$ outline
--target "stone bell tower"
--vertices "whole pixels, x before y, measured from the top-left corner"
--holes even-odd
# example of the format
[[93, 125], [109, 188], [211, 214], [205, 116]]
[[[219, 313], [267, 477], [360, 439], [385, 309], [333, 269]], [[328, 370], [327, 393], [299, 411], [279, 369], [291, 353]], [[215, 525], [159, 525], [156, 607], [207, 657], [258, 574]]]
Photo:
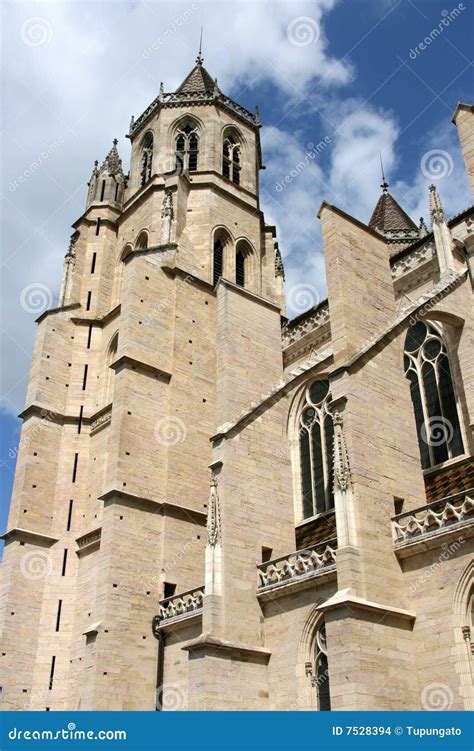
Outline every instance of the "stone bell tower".
[[5, 541], [1, 603], [2, 655], [0, 664], [5, 706], [10, 709], [154, 709], [156, 681], [156, 644], [149, 629], [159, 599], [203, 583], [211, 437], [254, 399], [259, 399], [282, 375], [280, 325], [283, 302], [283, 270], [273, 227], [266, 225], [259, 204], [259, 171], [262, 166], [259, 135], [259, 118], [223, 94], [199, 57], [194, 68], [175, 92], [161, 91], [144, 113], [130, 124], [131, 159], [129, 176], [123, 172], [116, 141], [100, 167], [96, 161], [90, 180], [85, 213], [76, 221], [66, 257], [58, 307], [39, 316], [14, 489]]

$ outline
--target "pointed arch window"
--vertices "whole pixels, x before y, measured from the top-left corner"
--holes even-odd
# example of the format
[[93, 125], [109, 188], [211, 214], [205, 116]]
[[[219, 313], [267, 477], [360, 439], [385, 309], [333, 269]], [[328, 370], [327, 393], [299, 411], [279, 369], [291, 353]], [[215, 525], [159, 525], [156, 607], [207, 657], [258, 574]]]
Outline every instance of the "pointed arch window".
[[313, 682], [317, 692], [317, 703], [319, 711], [331, 711], [328, 658], [327, 651], [326, 630], [324, 620], [320, 625], [316, 632], [315, 645], [315, 662]]
[[224, 139], [223, 148], [223, 175], [234, 182], [235, 184], [240, 185], [241, 155], [240, 145], [234, 136], [228, 136]]
[[214, 243], [213, 262], [213, 282], [214, 286], [217, 284], [223, 273], [223, 244], [221, 239], [217, 238]]
[[190, 172], [197, 171], [198, 167], [199, 141], [198, 130], [196, 125], [192, 123], [188, 123], [179, 129], [176, 139], [176, 153], [175, 168], [180, 173], [186, 170]]
[[152, 132], [148, 132], [145, 136], [142, 144], [141, 161], [141, 170], [140, 174], [141, 180], [141, 186], [145, 185], [151, 178], [152, 172], [153, 148], [154, 140]]
[[138, 250], [142, 250], [147, 248], [148, 246], [148, 235], [146, 231], [145, 230], [141, 232], [140, 233], [137, 239], [135, 249]]
[[407, 331], [404, 361], [405, 373], [410, 382], [410, 388], [418, 436], [422, 467], [426, 469], [462, 454], [464, 451], [449, 357], [441, 329], [436, 323], [419, 321]]
[[333, 486], [333, 464], [332, 460], [333, 440], [333, 420], [327, 409], [327, 405], [330, 400], [329, 380], [316, 380], [305, 391], [305, 401], [299, 419], [299, 440], [302, 504], [303, 518], [308, 518], [328, 510], [334, 507]]

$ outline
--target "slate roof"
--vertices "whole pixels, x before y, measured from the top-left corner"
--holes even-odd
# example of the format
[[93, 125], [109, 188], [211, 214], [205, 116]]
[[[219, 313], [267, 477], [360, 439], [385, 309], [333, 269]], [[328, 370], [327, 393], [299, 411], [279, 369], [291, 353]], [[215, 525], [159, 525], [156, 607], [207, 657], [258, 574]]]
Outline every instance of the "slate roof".
[[193, 69], [178, 88], [175, 93], [180, 94], [196, 93], [200, 92], [211, 93], [214, 91], [215, 83], [208, 71], [199, 62]]
[[391, 195], [385, 187], [374, 210], [368, 225], [369, 227], [382, 233], [393, 231], [417, 231], [418, 229], [416, 225], [398, 203]]

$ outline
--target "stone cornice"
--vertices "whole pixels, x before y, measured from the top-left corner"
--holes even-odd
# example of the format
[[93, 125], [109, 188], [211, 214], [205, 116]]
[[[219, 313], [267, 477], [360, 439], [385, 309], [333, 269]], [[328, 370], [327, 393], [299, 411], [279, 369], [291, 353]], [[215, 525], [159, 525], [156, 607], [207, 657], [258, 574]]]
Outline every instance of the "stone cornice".
[[230, 281], [223, 277], [218, 280], [217, 289], [222, 285], [248, 299], [250, 299], [265, 307], [272, 309], [279, 313], [280, 313], [281, 309], [280, 305], [246, 289]]
[[416, 613], [395, 607], [391, 605], [368, 600], [357, 596], [350, 589], [341, 590], [320, 605], [315, 608], [322, 612], [344, 608], [350, 611], [365, 612], [370, 612], [376, 615], [389, 616], [405, 621], [412, 622], [416, 619]]
[[120, 315], [122, 305], [118, 304], [103, 316], [99, 317], [93, 317], [89, 318], [85, 317], [80, 318], [78, 317], [71, 317], [71, 321], [76, 325], [94, 325], [99, 327], [103, 327], [116, 317]]
[[215, 655], [216, 651], [225, 653], [237, 660], [241, 659], [247, 662], [267, 663], [272, 655], [271, 651], [261, 647], [257, 647], [237, 642], [233, 642], [217, 638], [209, 634], [204, 634], [194, 640], [190, 641], [183, 645], [182, 649], [189, 652], [196, 653], [200, 652]]
[[207, 512], [201, 511], [166, 501], [158, 501], [145, 497], [125, 492], [120, 489], [111, 489], [98, 498], [105, 503], [114, 503], [141, 509], [148, 512], [176, 518], [182, 518], [193, 521], [201, 526], [205, 526], [207, 521]]
[[36, 531], [17, 527], [15, 527], [5, 532], [4, 534], [0, 535], [0, 539], [3, 539], [6, 543], [12, 541], [17, 541], [34, 544], [44, 547], [50, 547], [59, 541], [59, 539]]
[[101, 534], [102, 529], [103, 528], [99, 527], [81, 536], [76, 539], [76, 543], [78, 547], [76, 553], [79, 557], [84, 554], [91, 552], [100, 548]]
[[50, 422], [61, 425], [66, 424], [76, 424], [78, 420], [77, 416], [66, 415], [58, 411], [57, 409], [35, 403], [31, 403], [17, 416], [21, 419], [25, 420], [31, 417], [38, 417], [41, 419], [45, 419]]
[[125, 355], [122, 355], [109, 366], [115, 371], [119, 372], [124, 369], [127, 369], [139, 372], [167, 383], [171, 380], [171, 373], [162, 370], [150, 364]]
[[71, 303], [67, 305], [55, 308], [52, 308], [43, 312], [34, 322], [39, 323], [49, 316], [55, 314], [62, 313], [82, 307], [79, 302], [74, 302], [76, 303]]

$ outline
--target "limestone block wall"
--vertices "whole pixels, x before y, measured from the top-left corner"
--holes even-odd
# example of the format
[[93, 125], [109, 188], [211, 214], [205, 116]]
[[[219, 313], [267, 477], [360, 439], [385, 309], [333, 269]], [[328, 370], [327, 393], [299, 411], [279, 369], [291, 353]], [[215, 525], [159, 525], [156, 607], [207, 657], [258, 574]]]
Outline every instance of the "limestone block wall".
[[325, 262], [327, 277], [333, 351], [336, 364], [341, 363], [376, 336], [385, 326], [393, 320], [396, 309], [389, 260], [389, 254], [387, 244], [364, 227], [333, 207], [323, 204], [320, 214], [325, 250]]
[[326, 613], [326, 629], [330, 677], [331, 709], [344, 711], [379, 710], [419, 710], [419, 687], [413, 667], [416, 661], [416, 652], [411, 623], [382, 613], [357, 611], [348, 606]]
[[248, 408], [252, 402], [260, 402], [263, 397], [279, 384], [283, 374], [282, 366], [280, 316], [279, 309], [265, 301], [252, 296], [237, 286], [221, 280], [217, 290], [217, 344], [219, 355], [217, 363], [217, 416], [219, 424], [235, 419], [244, 408]]
[[[463, 573], [471, 569], [470, 579], [472, 588], [472, 574], [473, 540], [461, 530], [441, 545], [431, 550], [419, 550], [418, 554], [403, 559], [400, 564], [403, 571], [407, 595], [413, 603], [416, 614], [414, 629], [415, 660], [419, 690], [419, 708], [442, 708], [437, 702], [445, 703], [444, 707], [459, 711], [473, 707], [472, 681], [466, 657], [469, 646], [462, 635], [462, 626], [469, 625], [469, 590], [468, 581], [460, 601], [456, 596]], [[440, 686], [437, 692], [433, 684]]]

